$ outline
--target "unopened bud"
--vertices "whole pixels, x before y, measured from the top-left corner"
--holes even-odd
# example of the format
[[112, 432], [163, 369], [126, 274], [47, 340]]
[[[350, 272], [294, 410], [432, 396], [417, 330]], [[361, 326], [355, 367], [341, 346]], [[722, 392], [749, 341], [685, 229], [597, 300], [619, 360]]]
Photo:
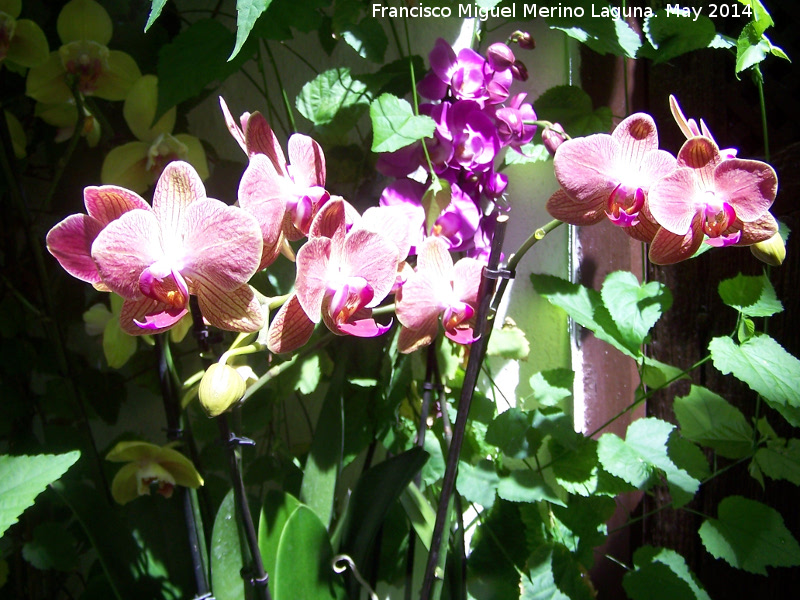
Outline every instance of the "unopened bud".
[[511, 49], [506, 44], [499, 42], [491, 44], [487, 51], [487, 60], [489, 64], [494, 71], [504, 71], [511, 67], [515, 62], [515, 57]]
[[527, 50], [531, 50], [535, 48], [535, 41], [529, 32], [525, 32], [518, 30], [510, 35], [509, 41], [518, 43], [519, 47]]
[[560, 123], [555, 123], [550, 127], [545, 128], [542, 132], [542, 138], [544, 146], [551, 155], [554, 155], [558, 147], [565, 141], [564, 130]]
[[752, 254], [761, 261], [772, 266], [780, 266], [784, 261], [786, 254], [785, 244], [780, 234], [777, 233], [767, 240], [751, 245], [750, 248]]
[[215, 363], [209, 366], [201, 380], [198, 392], [200, 402], [207, 414], [212, 418], [220, 415], [242, 399], [246, 390], [246, 383], [236, 369], [226, 364]]
[[524, 82], [528, 80], [529, 76], [528, 71], [525, 65], [517, 59], [511, 67], [511, 71], [514, 79]]

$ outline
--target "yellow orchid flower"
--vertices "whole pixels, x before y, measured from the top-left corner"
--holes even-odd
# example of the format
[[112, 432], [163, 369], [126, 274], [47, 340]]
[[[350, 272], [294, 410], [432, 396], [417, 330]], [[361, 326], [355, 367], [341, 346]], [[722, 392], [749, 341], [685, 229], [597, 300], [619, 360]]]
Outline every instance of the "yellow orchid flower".
[[111, 484], [111, 493], [115, 501], [123, 505], [142, 495], [149, 495], [151, 486], [157, 486], [157, 492], [166, 498], [171, 498], [175, 484], [196, 489], [203, 485], [204, 481], [190, 460], [185, 456], [169, 446], [160, 446], [140, 441], [124, 441], [118, 443], [106, 456], [107, 461], [128, 463], [118, 471]]
[[192, 164], [203, 181], [209, 176], [205, 152], [199, 138], [186, 134], [172, 134], [176, 118], [176, 111], [174, 107], [162, 116], [157, 123], [153, 124], [157, 106], [158, 90], [158, 79], [153, 75], [144, 75], [133, 85], [125, 101], [123, 115], [131, 131], [137, 139], [113, 149], [107, 155], [102, 166], [101, 179], [103, 183], [119, 185], [142, 194], [156, 181], [166, 165], [173, 160], [183, 160]]
[[87, 96], [93, 95], [106, 100], [123, 100], [135, 81], [141, 77], [141, 73], [133, 58], [126, 53], [109, 49], [107, 45], [111, 38], [113, 29], [111, 19], [106, 10], [94, 0], [71, 0], [62, 8], [57, 21], [57, 30], [63, 45], [56, 51], [51, 53], [44, 63], [33, 68], [29, 71], [26, 83], [26, 94], [38, 101], [49, 104], [65, 103], [73, 96], [68, 82], [76, 80], [79, 92]]
[[21, 0], [0, 0], [0, 66], [7, 64], [16, 70], [20, 70], [40, 65], [46, 61], [49, 53], [49, 48], [46, 37], [40, 27], [33, 21], [26, 19], [18, 19], [22, 8]]
[[[69, 140], [72, 136], [77, 122], [77, 111], [74, 98], [70, 98], [65, 102], [54, 104], [45, 104], [38, 101], [35, 108], [35, 115], [47, 123], [57, 128], [55, 139], [56, 143]], [[99, 141], [102, 133], [100, 122], [84, 105], [84, 121], [81, 135], [86, 138], [89, 147], [95, 147]]]

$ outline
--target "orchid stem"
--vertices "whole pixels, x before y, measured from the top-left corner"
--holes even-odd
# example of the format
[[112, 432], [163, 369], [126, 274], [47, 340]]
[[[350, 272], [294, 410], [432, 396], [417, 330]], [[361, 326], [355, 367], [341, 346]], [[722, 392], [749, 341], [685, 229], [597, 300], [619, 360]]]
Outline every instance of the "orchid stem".
[[282, 81], [278, 67], [273, 54], [267, 41], [263, 41], [263, 45], [274, 71], [276, 79], [278, 83], [286, 111], [289, 124], [291, 128], [291, 132], [296, 132], [297, 130], [292, 108]]
[[496, 271], [499, 264], [508, 218], [508, 214], [502, 214], [496, 217], [496, 226], [492, 241], [488, 264], [483, 273], [478, 297], [479, 303], [476, 325], [477, 340], [471, 346], [451, 441], [448, 453], [446, 466], [431, 544], [420, 596], [421, 600], [427, 600], [440, 597], [445, 563], [444, 530], [449, 526], [452, 498], [457, 474], [458, 462], [466, 428], [471, 403], [491, 332], [490, 305], [495, 289], [495, 280], [487, 277], [487, 271]]

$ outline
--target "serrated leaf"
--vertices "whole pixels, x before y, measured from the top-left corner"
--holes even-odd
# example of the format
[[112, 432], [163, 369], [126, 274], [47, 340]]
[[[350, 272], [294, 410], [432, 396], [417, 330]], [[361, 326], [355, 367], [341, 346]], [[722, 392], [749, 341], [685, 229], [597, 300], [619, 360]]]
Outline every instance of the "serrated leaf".
[[761, 472], [772, 479], [785, 479], [800, 487], [800, 439], [792, 438], [788, 440], [771, 440], [766, 447], [761, 448], [756, 452], [753, 462], [757, 464]]
[[634, 274], [626, 270], [609, 273], [604, 281], [601, 290], [602, 301], [617, 325], [618, 329], [629, 346], [640, 346], [645, 340], [648, 333], [663, 313], [672, 306], [672, 296], [667, 287], [655, 281], [640, 285]]
[[247, 39], [256, 22], [261, 15], [269, 6], [272, 0], [237, 0], [236, 6], [237, 14], [237, 30], [235, 46], [228, 59], [230, 61], [237, 55], [243, 46]]
[[499, 356], [507, 359], [518, 360], [526, 360], [530, 352], [530, 345], [523, 331], [512, 322], [507, 322], [502, 327], [494, 329], [490, 338], [487, 351], [488, 356]]
[[522, 577], [520, 600], [589, 600], [596, 596], [584, 569], [566, 547], [561, 544], [551, 542], [540, 546], [529, 556], [525, 571], [526, 577]]
[[498, 496], [506, 501], [529, 503], [545, 501], [558, 505], [565, 506], [564, 502], [560, 499], [541, 475], [535, 471], [529, 470], [516, 470], [505, 476], [500, 478], [497, 490]]
[[547, 89], [534, 103], [534, 108], [539, 119], [547, 120], [560, 123], [567, 133], [574, 137], [610, 131], [612, 127], [612, 116], [609, 107], [593, 108], [591, 99], [587, 93], [577, 86], [562, 85]]
[[529, 384], [532, 390], [532, 399], [541, 406], [558, 406], [560, 402], [572, 396], [575, 372], [570, 369], [552, 369], [539, 372], [533, 375], [530, 380]]
[[0, 537], [12, 525], [17, 522], [20, 515], [30, 506], [34, 503], [35, 499], [48, 485], [57, 480], [80, 458], [80, 451], [73, 451], [58, 455], [0, 456]]
[[650, 58], [656, 63], [665, 62], [683, 54], [696, 50], [709, 47], [716, 35], [715, 27], [713, 23], [707, 16], [701, 15], [694, 17], [677, 17], [662, 8], [645, 20], [643, 27], [649, 46], [643, 46], [639, 52], [639, 56]]
[[777, 298], [775, 291], [769, 280], [765, 275], [755, 276], [747, 276], [740, 274], [735, 277], [719, 282], [718, 292], [723, 302], [748, 317], [768, 317], [783, 311], [783, 305]]
[[515, 165], [536, 163], [549, 161], [551, 156], [544, 144], [531, 142], [520, 147], [518, 152], [512, 149], [508, 149], [505, 154], [504, 161], [505, 165]]
[[491, 508], [495, 501], [496, 493], [500, 480], [493, 462], [488, 460], [482, 460], [474, 465], [461, 461], [459, 465], [456, 486], [457, 492], [470, 502], [476, 503], [485, 508]]
[[764, 38], [757, 30], [755, 25], [751, 22], [744, 27], [737, 41], [736, 68], [737, 74], [761, 62], [765, 59], [771, 48], [769, 41]]
[[537, 446], [531, 425], [531, 417], [520, 409], [512, 407], [512, 408], [498, 415], [488, 426], [485, 438], [486, 443], [494, 445], [509, 458], [520, 459], [527, 458], [535, 454]]
[[735, 459], [746, 456], [752, 451], [753, 431], [742, 413], [720, 396], [705, 388], [693, 385], [687, 396], [675, 398], [673, 407], [684, 437], [699, 444], [712, 448], [722, 456]]
[[77, 565], [78, 552], [76, 540], [63, 524], [52, 522], [38, 524], [33, 531], [33, 538], [22, 547], [22, 554], [26, 561], [38, 569], [42, 570], [53, 569], [65, 572], [73, 570]]
[[349, 68], [335, 68], [322, 73], [304, 85], [296, 100], [296, 106], [299, 112], [316, 126], [331, 126], [336, 125], [338, 130], [348, 131], [367, 109], [371, 99], [370, 95], [365, 84], [353, 78]]
[[582, 438], [582, 442], [578, 444], [576, 448], [569, 450], [565, 448], [555, 440], [551, 438], [549, 442], [550, 454], [555, 458], [552, 466], [557, 482], [569, 492], [582, 496], [588, 496], [597, 489], [597, 441], [589, 438]]
[[600, 54], [610, 53], [619, 56], [634, 58], [641, 45], [641, 41], [637, 33], [622, 18], [616, 18], [607, 2], [599, 2], [591, 0], [577, 0], [569, 5], [583, 8], [582, 16], [577, 18], [574, 14], [562, 16], [560, 11], [553, 16], [545, 18], [546, 23], [553, 29], [561, 30], [569, 36], [585, 44]]
[[666, 386], [669, 382], [673, 382], [680, 379], [690, 379], [689, 375], [681, 369], [667, 364], [645, 355], [642, 370], [642, 382], [652, 388], [661, 388]]
[[743, 13], [747, 16], [752, 16], [752, 22], [758, 33], [760, 35], [768, 28], [774, 24], [774, 23], [769, 13], [760, 0], [739, 0], [739, 2], [745, 6]]
[[731, 373], [770, 402], [777, 405], [800, 409], [800, 360], [790, 354], [772, 338], [766, 335], [756, 335], [738, 346], [730, 337], [720, 337], [712, 339], [709, 346], [714, 366], [725, 375]]
[[167, 0], [152, 0], [151, 6], [151, 10], [144, 28], [144, 31], [147, 32], [149, 28], [153, 25], [160, 15], [165, 5]]
[[623, 586], [629, 597], [633, 600], [711, 600], [688, 567], [684, 558], [675, 551], [663, 548], [657, 548], [650, 546], [644, 546], [636, 550], [633, 557], [635, 570], [627, 572], [623, 579]]
[[565, 310], [574, 321], [593, 332], [600, 339], [610, 344], [628, 356], [635, 358], [641, 354], [638, 345], [631, 346], [620, 332], [612, 317], [603, 303], [600, 293], [594, 290], [551, 275], [531, 274], [531, 280], [535, 291], [553, 304]]
[[392, 152], [424, 138], [433, 136], [435, 125], [433, 119], [426, 115], [414, 115], [411, 105], [407, 101], [387, 93], [377, 98], [370, 106], [370, 116], [372, 121], [373, 133], [372, 152]]
[[766, 567], [793, 567], [800, 566], [800, 546], [786, 527], [780, 514], [772, 508], [759, 502], [739, 496], [730, 496], [719, 502], [717, 519], [707, 519], [701, 526], [699, 532], [703, 544], [710, 554], [717, 558], [721, 558], [733, 566], [752, 573], [767, 575]]

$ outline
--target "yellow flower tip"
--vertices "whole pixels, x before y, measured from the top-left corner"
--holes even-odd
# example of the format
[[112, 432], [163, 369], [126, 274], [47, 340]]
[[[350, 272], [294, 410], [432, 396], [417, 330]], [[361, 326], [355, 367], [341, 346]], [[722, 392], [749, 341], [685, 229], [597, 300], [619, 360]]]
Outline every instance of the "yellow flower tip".
[[750, 248], [751, 252], [756, 258], [765, 263], [772, 266], [781, 266], [786, 257], [786, 250], [784, 241], [779, 233], [775, 233], [770, 239], [751, 245]]
[[107, 45], [111, 39], [113, 31], [112, 21], [107, 11], [96, 0], [72, 0], [64, 6], [59, 14], [57, 22], [57, 30], [62, 43], [66, 44], [79, 40], [88, 40], [96, 42], [102, 45]]
[[208, 368], [201, 381], [198, 392], [200, 402], [207, 414], [211, 417], [218, 416], [240, 401], [246, 390], [246, 383], [242, 377], [236, 369], [226, 364], [214, 363]]

